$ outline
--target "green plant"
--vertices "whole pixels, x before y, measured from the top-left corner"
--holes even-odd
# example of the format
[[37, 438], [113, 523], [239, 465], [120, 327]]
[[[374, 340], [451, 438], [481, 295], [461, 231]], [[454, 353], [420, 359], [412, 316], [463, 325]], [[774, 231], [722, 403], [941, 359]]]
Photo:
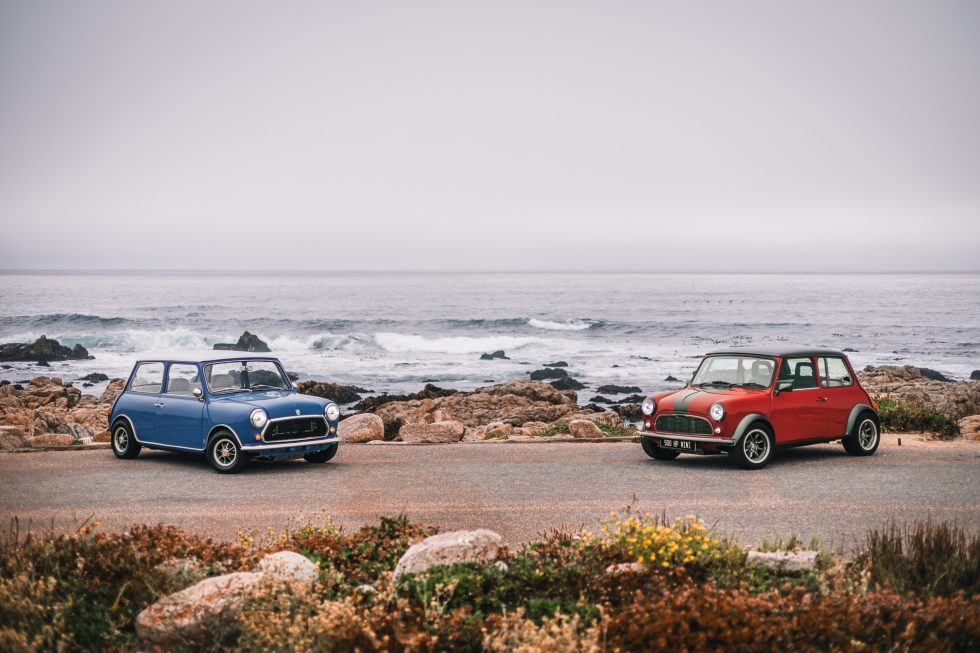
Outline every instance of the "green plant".
[[933, 410], [919, 404], [888, 397], [876, 398], [878, 416], [881, 428], [885, 431], [897, 432], [912, 431], [924, 431], [937, 434], [940, 438], [949, 439], [957, 437], [961, 432], [955, 419], [948, 415]]

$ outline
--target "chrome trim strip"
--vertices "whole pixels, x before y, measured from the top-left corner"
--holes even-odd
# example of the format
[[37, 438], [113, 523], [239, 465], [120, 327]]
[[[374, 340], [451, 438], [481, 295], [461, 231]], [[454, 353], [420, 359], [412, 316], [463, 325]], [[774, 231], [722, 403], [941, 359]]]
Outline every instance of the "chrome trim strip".
[[[244, 446], [240, 438], [235, 430], [231, 427], [226, 424], [216, 424], [209, 432], [207, 438], [209, 442], [216, 430], [221, 429], [225, 429], [232, 433], [232, 434], [238, 442], [239, 446], [242, 447]], [[203, 451], [206, 449], [202, 449], [199, 451]]]
[[667, 434], [656, 432], [645, 431], [640, 433], [641, 437], [690, 441], [695, 442], [730, 446], [735, 444], [735, 441], [731, 439], [704, 437], [699, 436]]
[[241, 449], [247, 451], [260, 450], [277, 449], [334, 443], [340, 441], [339, 436], [335, 435], [334, 436], [315, 439], [299, 440], [291, 440], [259, 445], [242, 445]]

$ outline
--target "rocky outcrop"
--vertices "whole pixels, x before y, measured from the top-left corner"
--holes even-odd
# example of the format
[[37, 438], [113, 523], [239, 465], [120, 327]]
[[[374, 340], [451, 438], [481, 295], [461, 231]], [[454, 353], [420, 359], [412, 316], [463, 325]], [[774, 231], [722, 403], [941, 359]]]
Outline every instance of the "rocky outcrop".
[[35, 448], [70, 446], [75, 442], [75, 438], [72, 434], [54, 433], [47, 433], [39, 435], [25, 437], [25, 444], [30, 447]]
[[568, 425], [570, 434], [575, 438], [599, 438], [604, 437], [604, 433], [599, 428], [594, 421], [583, 419], [576, 419], [570, 421]]
[[339, 436], [343, 442], [360, 443], [384, 439], [384, 421], [376, 415], [368, 413], [362, 413], [354, 415], [343, 420], [339, 424]]
[[886, 366], [874, 367], [870, 366], [858, 373], [862, 386], [873, 396], [889, 397], [923, 406], [947, 415], [956, 420], [972, 415], [980, 414], [980, 383], [973, 381], [961, 381], [955, 382], [935, 380], [924, 376], [921, 369], [913, 366]]
[[405, 402], [415, 400], [433, 399], [455, 395], [459, 392], [454, 389], [443, 389], [431, 384], [426, 384], [421, 392], [402, 395], [384, 394], [373, 397], [369, 397], [362, 400], [352, 408], [358, 411], [373, 411], [385, 404], [396, 402]]
[[980, 370], [973, 370], [970, 376], [970, 380], [980, 380]]
[[457, 420], [442, 420], [430, 423], [414, 422], [402, 425], [399, 434], [403, 442], [412, 443], [453, 443], [461, 441], [466, 431], [466, 426]]
[[333, 383], [308, 380], [296, 384], [296, 390], [301, 393], [328, 399], [340, 404], [347, 404], [359, 401], [363, 398], [359, 393], [365, 393], [371, 391], [355, 386], [349, 386]]
[[544, 364], [543, 367], [550, 368], [555, 368], [568, 367], [568, 362], [560, 360], [555, 362], [551, 363]]
[[101, 373], [95, 372], [81, 377], [77, 380], [93, 383], [99, 383], [109, 381], [108, 375]]
[[412, 545], [399, 560], [392, 577], [396, 579], [406, 574], [418, 574], [434, 567], [468, 563], [487, 564], [497, 559], [502, 543], [501, 535], [486, 529], [480, 529], [472, 531], [461, 531], [449, 532], [428, 537], [420, 543]]
[[56, 361], [76, 359], [94, 359], [85, 348], [78, 344], [73, 347], [62, 346], [58, 341], [42, 335], [32, 343], [9, 343], [0, 345], [0, 361], [32, 361], [43, 363], [50, 361]]
[[256, 335], [245, 330], [236, 343], [217, 343], [213, 346], [213, 350], [222, 350], [265, 353], [271, 351], [267, 344]]
[[481, 355], [480, 360], [493, 360], [497, 359], [504, 360], [509, 360], [504, 351], [502, 350], [498, 350], [491, 353], [485, 353]]
[[559, 379], [567, 377], [568, 373], [564, 369], [558, 368], [547, 368], [538, 370], [530, 372], [530, 379], [533, 381], [538, 381], [552, 379]]
[[642, 388], [635, 386], [624, 386], [612, 384], [606, 384], [598, 387], [596, 392], [608, 394], [621, 394], [638, 393], [642, 392]]
[[972, 415], [959, 420], [958, 424], [961, 436], [966, 439], [973, 440], [980, 440], [980, 415]]
[[565, 377], [551, 382], [550, 385], [559, 390], [564, 391], [577, 391], [585, 388], [586, 386], [572, 377]]
[[[75, 441], [106, 431], [108, 410], [124, 386], [124, 380], [118, 379], [111, 382], [101, 396], [84, 395], [70, 383], [56, 377], [38, 376], [22, 389], [15, 385], [0, 386], [0, 424], [15, 430], [7, 430], [0, 444], [5, 449], [18, 448], [15, 438], [20, 440], [19, 447], [34, 443], [38, 446], [53, 446], [52, 438], [35, 439], [50, 434], [57, 434], [69, 437]], [[63, 437], [53, 439], [65, 442]]]
[[559, 391], [547, 384], [528, 381], [510, 381], [498, 385], [480, 388], [472, 392], [455, 392], [449, 395], [430, 399], [414, 399], [407, 401], [394, 401], [383, 404], [374, 411], [385, 422], [387, 434], [391, 424], [403, 429], [405, 425], [415, 423], [431, 423], [448, 420], [456, 420], [468, 427], [484, 426], [494, 422], [505, 422], [517, 427], [531, 421], [550, 422], [576, 411], [577, 402], [574, 392]]

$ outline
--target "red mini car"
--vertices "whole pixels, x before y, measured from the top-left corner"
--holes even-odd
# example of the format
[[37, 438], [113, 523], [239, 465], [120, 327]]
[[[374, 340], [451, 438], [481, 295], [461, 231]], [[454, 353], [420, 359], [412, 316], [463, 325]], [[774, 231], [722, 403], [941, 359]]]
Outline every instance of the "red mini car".
[[777, 448], [807, 445], [841, 440], [847, 453], [858, 456], [870, 456], [878, 449], [880, 432], [876, 405], [859, 383], [846, 356], [837, 350], [784, 346], [749, 348], [736, 348], [708, 353], [703, 359], [691, 381], [684, 389], [656, 394], [643, 401], [642, 448], [650, 457], [660, 460], [673, 460], [681, 453], [712, 454], [728, 453], [734, 464], [745, 469], [760, 469], [770, 462]]

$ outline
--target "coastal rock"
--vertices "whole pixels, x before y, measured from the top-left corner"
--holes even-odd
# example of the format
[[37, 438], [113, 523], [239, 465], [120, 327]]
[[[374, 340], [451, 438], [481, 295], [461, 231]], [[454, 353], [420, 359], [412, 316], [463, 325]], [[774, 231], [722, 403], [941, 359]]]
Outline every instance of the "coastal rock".
[[311, 584], [319, 578], [320, 570], [318, 566], [306, 557], [293, 551], [280, 551], [265, 556], [259, 563], [257, 570], [272, 578], [281, 582], [292, 583], [306, 583]]
[[409, 423], [402, 426], [399, 433], [403, 442], [412, 443], [452, 443], [461, 441], [466, 430], [466, 426], [461, 422], [454, 420], [444, 420], [431, 423]]
[[399, 560], [392, 578], [397, 579], [405, 574], [417, 574], [434, 567], [468, 563], [486, 564], [496, 560], [503, 540], [500, 535], [490, 530], [480, 529], [473, 531], [461, 531], [449, 532], [428, 537], [420, 543], [412, 545]]
[[80, 381], [86, 381], [92, 383], [96, 383], [105, 382], [109, 380], [108, 375], [102, 373], [94, 372], [79, 378]]
[[74, 443], [75, 439], [72, 435], [61, 433], [47, 433], [39, 435], [26, 437], [26, 444], [31, 447], [36, 448], [63, 446], [70, 446]]
[[594, 422], [584, 419], [576, 419], [570, 421], [568, 425], [570, 434], [575, 438], [599, 438], [604, 437], [604, 434]]
[[559, 379], [567, 377], [568, 373], [564, 369], [558, 368], [547, 368], [538, 370], [530, 372], [530, 379], [533, 381], [538, 381], [550, 379]]
[[93, 443], [107, 443], [111, 442], [111, 433], [107, 430], [96, 433], [93, 436]]
[[970, 376], [970, 380], [980, 380], [980, 370], [973, 370]]
[[514, 427], [512, 424], [505, 422], [493, 422], [485, 427], [483, 439], [505, 439], [511, 436], [514, 432]]
[[485, 353], [481, 355], [480, 360], [493, 360], [498, 359], [505, 360], [509, 360], [504, 351], [502, 350], [498, 350], [491, 353]]
[[642, 392], [642, 388], [635, 386], [624, 386], [612, 384], [599, 386], [596, 392], [610, 394], [621, 394], [638, 393]]
[[502, 421], [517, 426], [533, 421], [549, 423], [576, 410], [577, 402], [575, 392], [562, 392], [547, 384], [528, 381], [511, 381], [501, 384], [480, 388], [472, 392], [454, 392], [447, 396], [384, 403], [373, 412], [384, 420], [387, 435], [391, 429], [401, 428], [410, 423], [429, 423], [444, 420], [458, 420], [468, 427], [484, 426], [493, 422]]
[[323, 398], [331, 400], [339, 404], [347, 404], [359, 401], [363, 398], [358, 393], [370, 392], [368, 390], [355, 386], [349, 386], [333, 383], [308, 380], [296, 384], [296, 389], [299, 393]]
[[973, 381], [940, 381], [926, 378], [919, 367], [907, 366], [892, 366], [868, 367], [857, 374], [861, 383], [871, 396], [890, 397], [928, 408], [947, 415], [956, 420], [973, 415], [980, 414], [980, 383]]
[[245, 330], [236, 343], [217, 343], [213, 346], [213, 350], [222, 350], [252, 352], [258, 352], [262, 353], [271, 351], [267, 344], [257, 336]]
[[961, 419], [958, 423], [961, 436], [966, 439], [973, 440], [980, 440], [980, 415], [974, 415]]
[[555, 362], [551, 363], [544, 364], [543, 367], [548, 368], [553, 368], [568, 367], [568, 362], [560, 360]]
[[952, 380], [947, 377], [940, 372], [932, 369], [926, 368], [918, 368], [920, 373], [923, 377], [928, 379], [933, 380], [944, 382], [951, 382]]
[[774, 552], [748, 551], [747, 564], [761, 566], [788, 573], [799, 573], [805, 570], [813, 569], [816, 564], [818, 551], [804, 551], [795, 552], [779, 551]]
[[40, 363], [46, 363], [50, 361], [56, 361], [78, 359], [92, 359], [87, 350], [78, 343], [73, 347], [62, 346], [58, 341], [42, 335], [32, 343], [9, 343], [0, 345], [0, 361], [34, 361]]
[[559, 390], [566, 391], [574, 391], [584, 389], [586, 386], [572, 377], [565, 377], [551, 382], [550, 385]]
[[664, 380], [664, 381], [669, 382], [679, 382], [679, 379], [678, 379], [672, 375], [668, 375]]
[[433, 399], [455, 395], [459, 391], [452, 389], [444, 389], [431, 384], [426, 384], [420, 392], [403, 395], [383, 394], [373, 397], [369, 397], [362, 400], [353, 407], [356, 411], [373, 411], [379, 407], [388, 403], [399, 402], [406, 402], [416, 400]]
[[615, 402], [601, 395], [596, 396], [592, 397], [589, 401], [593, 403], [600, 404], [611, 404]]
[[26, 444], [25, 441], [26, 434], [20, 427], [14, 426], [0, 426], [0, 451], [6, 451], [23, 448]]
[[376, 415], [368, 413], [363, 413], [351, 416], [341, 421], [338, 430], [341, 440], [345, 442], [358, 443], [384, 439], [384, 421]]
[[552, 426], [568, 424], [575, 420], [584, 420], [610, 427], [621, 426], [622, 420], [618, 413], [613, 410], [606, 410], [599, 412], [574, 412], [560, 418], [552, 423]]

